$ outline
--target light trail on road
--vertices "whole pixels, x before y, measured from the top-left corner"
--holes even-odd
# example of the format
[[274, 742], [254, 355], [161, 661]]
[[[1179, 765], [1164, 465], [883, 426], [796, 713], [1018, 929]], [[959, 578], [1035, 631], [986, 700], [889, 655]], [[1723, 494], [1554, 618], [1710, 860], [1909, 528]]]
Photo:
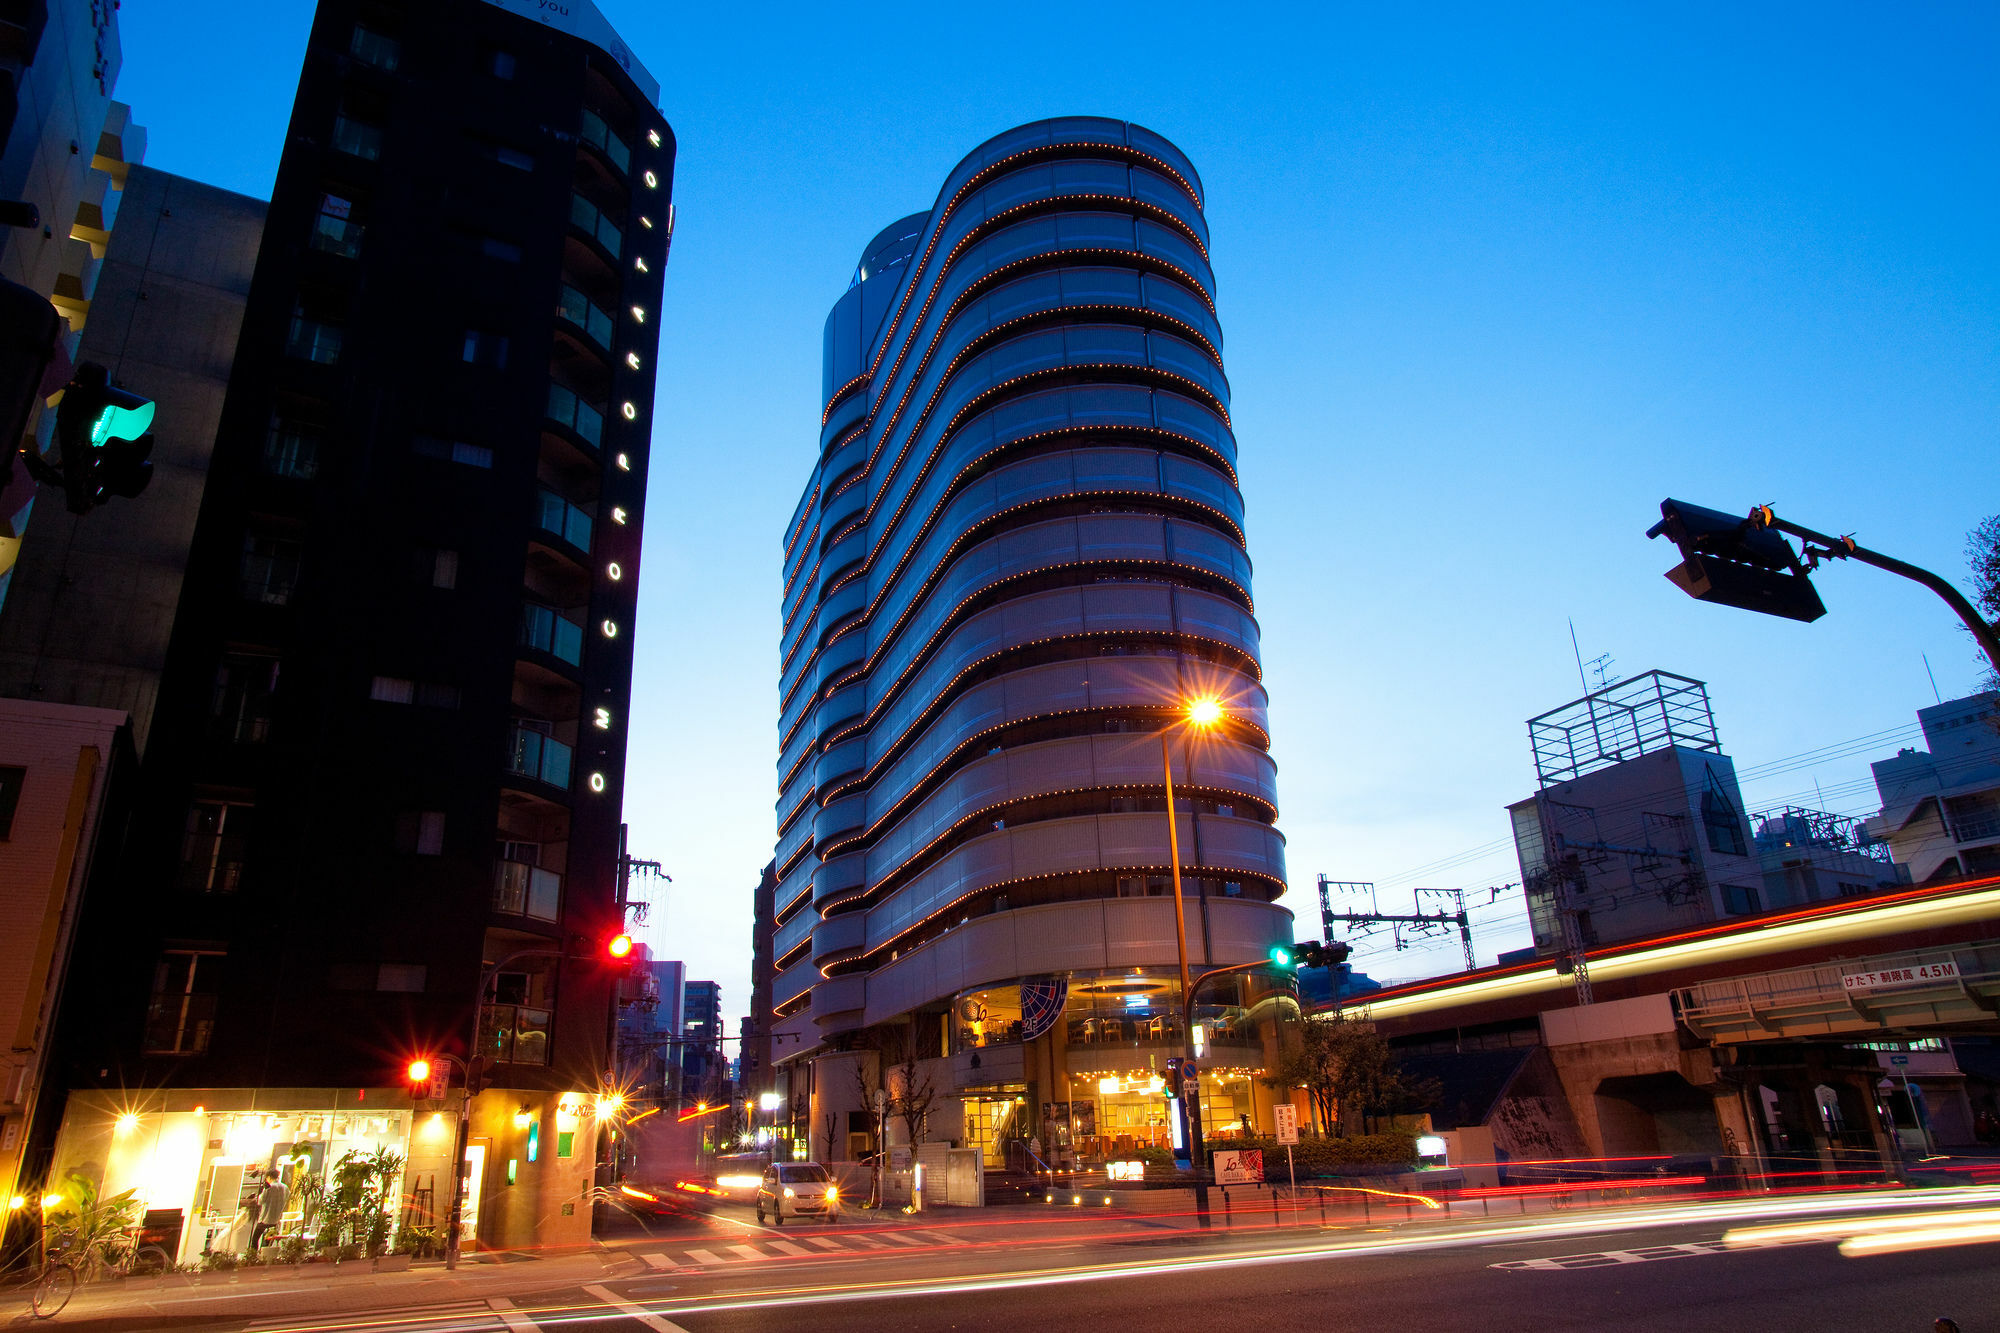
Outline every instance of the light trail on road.
[[[1238, 1268], [1417, 1253], [1669, 1227], [1834, 1213], [1908, 1212], [1905, 1223], [1931, 1216], [1950, 1217], [1952, 1212], [1918, 1213], [1963, 1204], [1962, 1218], [1982, 1218], [2000, 1211], [1971, 1208], [2000, 1200], [2000, 1191], [1990, 1187], [1953, 1188], [1733, 1199], [1608, 1210], [1591, 1214], [1424, 1228], [1423, 1234], [1389, 1234], [1294, 1246], [1259, 1248], [1175, 1259], [1069, 1265], [987, 1274], [802, 1285], [655, 1301], [628, 1294], [619, 1298], [613, 1317], [637, 1318], [634, 1309], [664, 1323], [705, 1314], [845, 1303], [861, 1299], [940, 1297], [1228, 1270]], [[608, 1308], [601, 1304], [554, 1306], [527, 1311], [543, 1327], [604, 1319]], [[283, 1333], [327, 1333], [321, 1326], [303, 1325]], [[1880, 1219], [1851, 1219], [1855, 1231]]]

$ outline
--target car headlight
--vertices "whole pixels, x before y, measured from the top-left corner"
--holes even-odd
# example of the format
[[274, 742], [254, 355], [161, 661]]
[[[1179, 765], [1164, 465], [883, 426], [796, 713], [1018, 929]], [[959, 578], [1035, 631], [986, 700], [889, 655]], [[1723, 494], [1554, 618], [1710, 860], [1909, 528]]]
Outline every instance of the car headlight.
[[829, 1185], [826, 1190], [825, 1195], [826, 1199], [830, 1201], [838, 1199], [838, 1190], [836, 1186]]
[[785, 1187], [783, 1190], [783, 1196], [786, 1198], [796, 1198], [796, 1191], [791, 1187]]

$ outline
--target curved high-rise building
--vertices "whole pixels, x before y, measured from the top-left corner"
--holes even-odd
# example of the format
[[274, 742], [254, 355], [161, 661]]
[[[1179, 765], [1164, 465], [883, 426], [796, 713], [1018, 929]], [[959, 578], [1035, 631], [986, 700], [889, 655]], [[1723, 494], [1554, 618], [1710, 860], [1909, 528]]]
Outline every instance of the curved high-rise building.
[[[995, 137], [952, 170], [931, 210], [896, 221], [872, 240], [826, 325], [819, 457], [785, 538], [773, 1002], [779, 1062], [846, 1060], [857, 1047], [939, 1062], [936, 1083], [966, 1117], [959, 1133], [933, 1123], [930, 1136], [980, 1143], [998, 1165], [1011, 1141], [1079, 1156], [1165, 1140], [1159, 1073], [1179, 1047], [1179, 1004], [1162, 737], [1172, 761], [1190, 968], [1250, 961], [1291, 936], [1254, 610], [1200, 178], [1179, 149], [1138, 125], [1092, 118], [1041, 121]], [[1210, 1124], [1261, 1120], [1269, 1098], [1254, 1076], [1268, 1060], [1254, 1020], [1285, 987], [1276, 981], [1204, 990], [1197, 1013], [1216, 1080]], [[813, 1124], [858, 1098], [852, 1076], [815, 1078]], [[1189, 700], [1220, 698], [1225, 721], [1202, 733], [1185, 724]], [[845, 1139], [812, 1150], [843, 1158], [869, 1145]]]

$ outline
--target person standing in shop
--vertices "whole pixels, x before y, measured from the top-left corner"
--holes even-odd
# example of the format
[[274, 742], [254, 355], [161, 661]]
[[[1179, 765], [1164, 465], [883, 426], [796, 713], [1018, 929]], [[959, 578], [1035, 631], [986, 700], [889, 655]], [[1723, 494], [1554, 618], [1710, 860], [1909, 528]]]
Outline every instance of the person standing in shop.
[[278, 1171], [274, 1168], [265, 1171], [265, 1181], [258, 1197], [258, 1218], [250, 1239], [250, 1249], [254, 1251], [260, 1247], [264, 1235], [279, 1224], [288, 1200], [288, 1191], [282, 1182]]

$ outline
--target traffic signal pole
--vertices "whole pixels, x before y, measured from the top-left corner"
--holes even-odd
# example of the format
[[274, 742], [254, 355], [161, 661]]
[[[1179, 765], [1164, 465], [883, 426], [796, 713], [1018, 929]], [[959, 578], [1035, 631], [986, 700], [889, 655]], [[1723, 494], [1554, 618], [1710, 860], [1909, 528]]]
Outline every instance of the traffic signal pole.
[[[461, 1256], [461, 1234], [465, 1188], [465, 1158], [469, 1143], [469, 1126], [472, 1095], [472, 1068], [479, 1051], [481, 1022], [488, 992], [501, 969], [511, 963], [531, 958], [564, 958], [563, 950], [527, 949], [512, 952], [495, 962], [483, 965], [474, 1005], [467, 1057], [461, 1062], [464, 1080], [451, 1174], [451, 1201], [444, 1257], [447, 1270], [456, 1270]], [[457, 1057], [444, 1056], [450, 1061]]]
[[1833, 537], [1778, 518], [1769, 506], [1757, 506], [1749, 516], [1750, 523], [1795, 537], [1806, 543], [1805, 552], [1808, 570], [1816, 567], [1821, 559], [1852, 559], [1917, 582], [1942, 597], [1971, 632], [1996, 672], [2000, 672], [2000, 636], [1955, 586], [1935, 573], [1859, 545], [1850, 537]]

